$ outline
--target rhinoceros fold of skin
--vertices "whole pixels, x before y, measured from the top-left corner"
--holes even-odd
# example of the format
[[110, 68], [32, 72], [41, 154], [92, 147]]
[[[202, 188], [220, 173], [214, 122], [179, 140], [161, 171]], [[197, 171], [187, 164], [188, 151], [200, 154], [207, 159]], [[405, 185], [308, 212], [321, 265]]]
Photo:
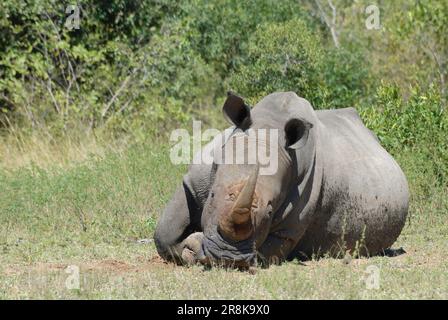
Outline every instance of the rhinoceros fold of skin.
[[[229, 93], [223, 108], [226, 117], [234, 126], [216, 137], [195, 157], [201, 157], [203, 152], [213, 153], [217, 144], [224, 154], [235, 151], [234, 159], [242, 158], [247, 150], [250, 130], [277, 129], [277, 170], [272, 174], [261, 175], [260, 163], [232, 163], [192, 164], [158, 222], [154, 237], [157, 250], [163, 258], [181, 263], [209, 263], [213, 261], [228, 262], [237, 265], [247, 266], [259, 261], [266, 262], [327, 254], [337, 256], [348, 251], [361, 255], [375, 255], [390, 247], [400, 234], [407, 217], [409, 198], [407, 181], [398, 164], [380, 144], [375, 135], [365, 126], [354, 108], [315, 111], [308, 101], [291, 92], [276, 92], [265, 97], [251, 109], [236, 95]], [[261, 145], [271, 145], [270, 140], [259, 135], [256, 142]], [[246, 146], [238, 153], [230, 142]]]

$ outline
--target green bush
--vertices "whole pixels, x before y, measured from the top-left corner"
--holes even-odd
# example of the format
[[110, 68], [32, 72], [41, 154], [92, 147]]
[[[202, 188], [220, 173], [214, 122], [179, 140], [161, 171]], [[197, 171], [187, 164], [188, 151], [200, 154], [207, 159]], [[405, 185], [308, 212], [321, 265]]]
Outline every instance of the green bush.
[[418, 170], [421, 174], [430, 171], [437, 181], [442, 184], [448, 182], [448, 140], [446, 136], [448, 129], [448, 116], [443, 104], [439, 91], [433, 87], [426, 91], [414, 89], [411, 96], [405, 102], [397, 86], [384, 84], [377, 91], [374, 104], [361, 110], [361, 116], [367, 126], [376, 133], [383, 146], [394, 155], [405, 153], [413, 153], [415, 159], [419, 159], [419, 163], [425, 165]]
[[323, 83], [322, 85], [325, 89], [325, 93], [322, 98], [323, 102], [321, 107], [332, 108], [336, 108], [355, 107], [366, 102], [371, 98], [372, 90], [376, 85], [375, 80], [370, 73], [370, 66], [365, 60], [362, 48], [352, 46], [348, 46], [337, 49], [331, 48], [327, 48], [324, 53], [323, 63], [320, 68]]
[[138, 51], [138, 59], [136, 73], [131, 83], [121, 95], [127, 99], [132, 99], [132, 103], [126, 108], [119, 104], [110, 110], [111, 116], [107, 123], [107, 128], [111, 130], [121, 129], [131, 133], [138, 133], [142, 138], [146, 132], [153, 135], [159, 133], [164, 134], [167, 129], [185, 122], [203, 106], [211, 104], [214, 90], [218, 81], [213, 69], [205, 63], [199, 54], [195, 52], [188, 38], [187, 33], [191, 35], [194, 31], [186, 23], [173, 23], [168, 26], [162, 27], [160, 32], [153, 36], [149, 43]]
[[301, 20], [294, 19], [284, 24], [267, 24], [259, 27], [250, 39], [247, 51], [247, 57], [241, 65], [235, 70], [230, 79], [230, 85], [232, 89], [246, 97], [253, 104], [262, 97], [275, 91], [294, 91], [299, 95], [311, 100], [314, 105], [321, 101], [323, 93], [320, 84], [319, 67], [322, 63], [323, 56], [319, 38], [313, 34]]
[[194, 38], [194, 46], [206, 62], [212, 64], [222, 78], [226, 78], [229, 72], [234, 69], [238, 62], [245, 57], [246, 44], [249, 37], [256, 29], [258, 25], [268, 22], [273, 22], [282, 23], [292, 18], [304, 14], [298, 1], [292, 0], [285, 0], [281, 1], [271, 0], [248, 0], [244, 1], [236, 0], [218, 0], [214, 1], [204, 0], [190, 0], [182, 2], [181, 9], [181, 16], [190, 21], [194, 29], [198, 31], [199, 37]]
[[355, 105], [365, 93], [364, 77], [368, 74], [366, 67], [360, 63], [362, 57], [347, 50], [326, 49], [318, 33], [313, 32], [302, 19], [294, 19], [282, 24], [271, 23], [260, 26], [249, 40], [247, 51], [247, 57], [239, 66], [232, 75], [229, 82], [232, 89], [246, 97], [253, 103], [266, 95], [275, 91], [293, 91], [310, 101], [315, 108], [344, 107]]
[[81, 14], [80, 29], [70, 30], [64, 26], [66, 18], [65, 5], [48, 0], [39, 0], [30, 5], [21, 5], [13, 1], [4, 1], [0, 7], [0, 127], [13, 125], [25, 130], [45, 129], [55, 136], [80, 125], [90, 128], [104, 127], [118, 132], [123, 131], [130, 132], [133, 128], [154, 133], [187, 118], [192, 108], [208, 101], [210, 88], [216, 83], [212, 70], [195, 51], [189, 39], [195, 39], [194, 31], [188, 24], [188, 20], [172, 20], [167, 27], [163, 16], [176, 13], [177, 5], [169, 1], [150, 1], [138, 4], [119, 0], [92, 3], [88, 1], [80, 1]]
[[222, 96], [224, 79], [233, 66], [244, 54], [243, 48], [252, 30], [262, 21], [283, 21], [297, 14], [298, 4], [293, 0], [279, 3], [273, 0], [247, 1], [224, 0], [213, 3], [201, 0], [187, 0], [179, 2], [164, 0], [152, 0], [138, 3], [120, 0], [91, 2], [82, 0], [77, 3], [81, 10], [80, 29], [70, 30], [64, 26], [68, 15], [65, 10], [70, 3], [47, 0], [38, 0], [26, 5], [9, 0], [0, 3], [0, 127], [16, 126], [25, 131], [41, 129], [50, 131], [52, 135], [64, 133], [72, 127], [83, 126], [91, 129], [100, 127], [117, 132], [137, 130], [155, 133], [186, 119], [193, 113], [197, 114], [201, 106], [211, 104], [216, 93]]

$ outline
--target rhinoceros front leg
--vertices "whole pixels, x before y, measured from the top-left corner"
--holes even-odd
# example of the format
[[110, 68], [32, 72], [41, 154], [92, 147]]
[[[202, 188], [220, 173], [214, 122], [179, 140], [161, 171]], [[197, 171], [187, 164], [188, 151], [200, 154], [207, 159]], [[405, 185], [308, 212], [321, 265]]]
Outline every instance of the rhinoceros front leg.
[[165, 209], [157, 224], [154, 236], [156, 247], [158, 252], [162, 258], [182, 264], [189, 264], [193, 263], [200, 258], [202, 240], [203, 236], [200, 224], [200, 209], [194, 200], [192, 195], [187, 186], [184, 184], [177, 189], [173, 197]]
[[204, 236], [202, 232], [196, 232], [189, 235], [180, 245], [182, 263], [188, 265], [192, 265], [198, 263], [205, 263], [207, 260], [202, 249], [202, 244]]

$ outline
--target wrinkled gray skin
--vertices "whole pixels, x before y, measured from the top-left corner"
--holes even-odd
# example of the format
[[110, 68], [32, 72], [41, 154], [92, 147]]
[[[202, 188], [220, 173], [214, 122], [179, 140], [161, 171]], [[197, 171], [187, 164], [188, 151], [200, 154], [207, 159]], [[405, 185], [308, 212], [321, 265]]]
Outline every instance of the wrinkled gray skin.
[[[235, 201], [231, 190], [239, 190], [254, 172], [254, 165], [191, 165], [180, 186], [167, 206], [158, 223], [154, 237], [158, 252], [165, 259], [189, 264], [198, 262], [207, 263], [214, 261], [234, 262], [238, 265], [246, 266], [253, 264], [255, 260], [265, 262], [281, 261], [299, 256], [309, 257], [328, 253], [334, 256], [349, 250], [364, 255], [375, 255], [390, 247], [398, 237], [405, 223], [409, 198], [407, 181], [398, 164], [379, 143], [375, 135], [365, 127], [355, 109], [349, 108], [334, 110], [314, 111], [309, 102], [292, 92], [279, 92], [268, 95], [250, 110], [239, 97], [229, 94], [223, 112], [236, 127], [232, 134], [236, 137], [249, 128], [279, 128], [279, 164], [277, 172], [271, 176], [257, 175], [254, 204], [251, 210], [249, 224], [251, 235], [235, 236], [232, 231], [224, 232], [219, 222], [225, 220]], [[202, 151], [210, 152], [211, 143]]]

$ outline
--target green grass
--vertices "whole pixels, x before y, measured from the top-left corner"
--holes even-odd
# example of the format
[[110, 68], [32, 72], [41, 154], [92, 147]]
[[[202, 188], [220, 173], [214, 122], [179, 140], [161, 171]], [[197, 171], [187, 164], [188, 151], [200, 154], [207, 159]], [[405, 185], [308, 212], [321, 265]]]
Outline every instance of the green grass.
[[[258, 269], [255, 275], [244, 272], [216, 269], [206, 270], [198, 266], [189, 268], [163, 263], [158, 257], [152, 241], [141, 243], [136, 240], [151, 239], [158, 216], [186, 170], [185, 166], [173, 166], [169, 160], [168, 146], [148, 145], [132, 147], [121, 153], [109, 152], [69, 167], [48, 166], [44, 169], [36, 166], [14, 169], [0, 169], [0, 298], [136, 298], [140, 299], [207, 298], [261, 298], [285, 299], [308, 298], [314, 299], [448, 298], [448, 226], [447, 222], [448, 200], [448, 187], [437, 185], [430, 175], [426, 176], [418, 157], [408, 151], [396, 156], [409, 178], [412, 193], [411, 216], [394, 248], [402, 247], [406, 253], [397, 257], [378, 257], [348, 260], [322, 259], [303, 263], [291, 262], [265, 269]], [[65, 284], [69, 275], [65, 270], [70, 264], [80, 267], [80, 289], [68, 290]], [[379, 289], [367, 289], [365, 280], [370, 264], [380, 269]]]

